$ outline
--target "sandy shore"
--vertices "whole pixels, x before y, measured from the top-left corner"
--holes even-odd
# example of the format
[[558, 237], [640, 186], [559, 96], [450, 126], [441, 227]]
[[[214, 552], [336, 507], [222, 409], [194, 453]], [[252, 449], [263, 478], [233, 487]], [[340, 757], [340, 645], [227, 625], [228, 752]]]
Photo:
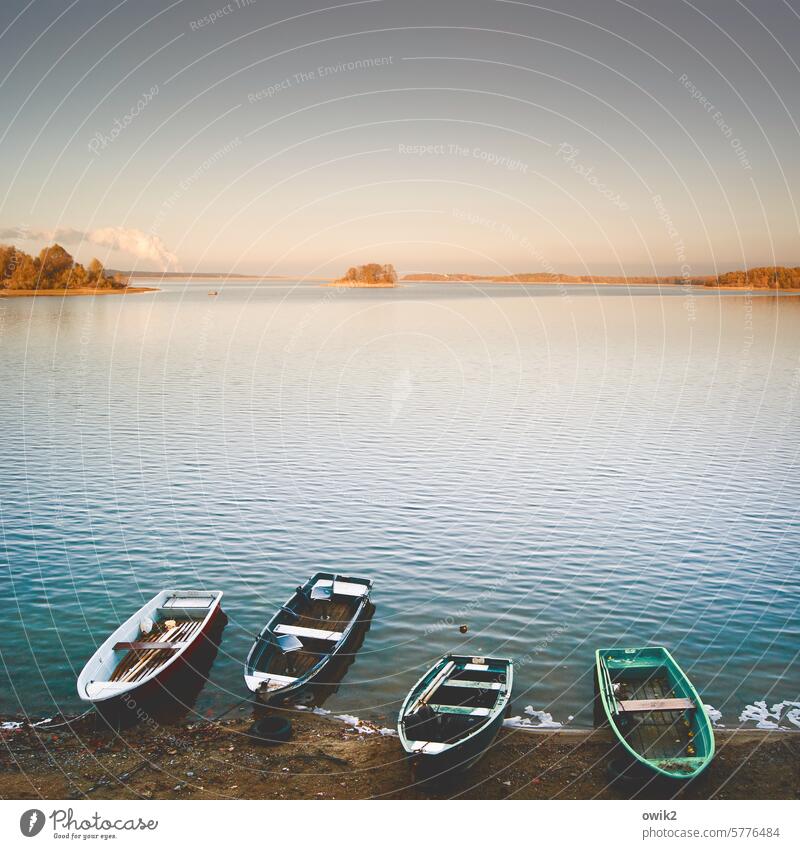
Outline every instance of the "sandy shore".
[[[130, 798], [322, 798], [353, 799], [370, 798], [571, 799], [644, 797], [671, 798], [676, 789], [657, 784], [630, 787], [609, 784], [606, 768], [614, 746], [609, 731], [543, 731], [503, 730], [484, 759], [466, 774], [428, 786], [415, 784], [396, 737], [360, 731], [341, 722], [301, 712], [286, 712], [294, 726], [290, 742], [275, 746], [258, 745], [247, 736], [252, 707], [241, 707], [235, 718], [180, 726], [140, 724], [116, 734], [92, 715], [62, 728], [30, 727], [3, 731], [0, 752], [0, 797], [5, 799]], [[700, 781], [678, 791], [681, 798], [768, 799], [800, 799], [800, 733], [739, 730], [717, 732], [717, 757]]]
[[106, 295], [124, 295], [160, 291], [155, 287], [134, 287], [130, 286], [122, 289], [106, 288], [47, 289], [48, 290], [26, 289], [11, 290], [5, 289], [0, 290], [0, 297], [12, 298], [17, 297], [60, 297]]

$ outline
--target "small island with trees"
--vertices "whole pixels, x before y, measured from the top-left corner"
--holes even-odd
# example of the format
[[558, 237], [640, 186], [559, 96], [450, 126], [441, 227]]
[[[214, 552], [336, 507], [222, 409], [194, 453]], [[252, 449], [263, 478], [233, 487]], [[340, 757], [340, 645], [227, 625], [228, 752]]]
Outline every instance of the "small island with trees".
[[107, 273], [99, 259], [93, 259], [86, 268], [78, 262], [58, 243], [43, 249], [34, 257], [11, 245], [0, 245], [0, 297], [43, 295], [72, 295], [123, 294], [158, 291], [147, 287], [130, 287], [127, 275]]
[[389, 264], [371, 263], [349, 268], [344, 276], [335, 280], [328, 285], [351, 287], [376, 288], [391, 288], [397, 286], [397, 274], [393, 265]]

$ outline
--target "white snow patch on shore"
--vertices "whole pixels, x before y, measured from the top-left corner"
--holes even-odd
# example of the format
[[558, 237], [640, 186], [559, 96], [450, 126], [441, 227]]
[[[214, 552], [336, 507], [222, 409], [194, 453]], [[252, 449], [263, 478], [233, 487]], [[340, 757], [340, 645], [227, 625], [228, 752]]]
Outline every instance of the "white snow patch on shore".
[[0, 730], [17, 730], [26, 725], [30, 725], [30, 727], [37, 727], [48, 724], [52, 722], [52, 718], [47, 718], [34, 723], [28, 723], [21, 721], [5, 721], [0, 724]]
[[773, 704], [771, 709], [768, 708], [766, 701], [760, 700], [746, 706], [739, 717], [739, 722], [755, 722], [758, 729], [772, 730], [787, 729], [787, 725], [781, 723], [786, 721], [800, 730], [800, 702], [792, 701], [784, 701]]
[[[350, 726], [359, 733], [370, 735], [373, 734], [378, 734], [382, 736], [397, 736], [397, 731], [393, 729], [379, 726], [371, 721], [361, 719], [354, 715], [343, 714], [334, 716], [333, 719], [344, 723]], [[308, 711], [316, 715], [325, 716], [332, 716], [332, 711], [319, 707], [313, 707], [297, 704], [295, 708], [301, 711]]]
[[335, 716], [335, 719], [346, 723], [359, 733], [368, 735], [375, 734], [382, 736], [396, 736], [397, 732], [393, 729], [382, 727], [376, 724], [353, 715], [343, 714]]
[[537, 710], [530, 705], [525, 707], [524, 712], [527, 716], [525, 717], [517, 716], [504, 719], [503, 727], [520, 728], [546, 728], [555, 729], [563, 727], [563, 723], [554, 720], [551, 714], [545, 711]]

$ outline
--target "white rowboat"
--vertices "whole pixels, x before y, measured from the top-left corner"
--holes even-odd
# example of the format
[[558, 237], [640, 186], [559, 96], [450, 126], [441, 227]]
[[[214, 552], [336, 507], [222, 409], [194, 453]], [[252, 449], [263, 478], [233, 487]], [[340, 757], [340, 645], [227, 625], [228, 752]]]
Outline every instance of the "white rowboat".
[[163, 682], [208, 631], [212, 620], [220, 610], [222, 591], [186, 590], [162, 590], [114, 631], [93, 654], [78, 677], [77, 686], [79, 698], [99, 706], [122, 700], [127, 696], [148, 686]]

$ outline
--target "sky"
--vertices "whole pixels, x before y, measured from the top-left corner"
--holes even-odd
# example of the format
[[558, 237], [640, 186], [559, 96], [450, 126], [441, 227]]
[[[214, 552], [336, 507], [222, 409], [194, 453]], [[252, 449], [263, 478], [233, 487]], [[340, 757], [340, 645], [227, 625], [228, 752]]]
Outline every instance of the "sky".
[[57, 238], [83, 262], [96, 255], [112, 268], [327, 276], [363, 262], [393, 263], [401, 273], [420, 271], [488, 273], [705, 274], [765, 264], [800, 265], [800, 0], [542, 0], [366, 0], [335, 3], [316, 0], [62, 0], [2, 0], [0, 21], [0, 241], [32, 251]]

